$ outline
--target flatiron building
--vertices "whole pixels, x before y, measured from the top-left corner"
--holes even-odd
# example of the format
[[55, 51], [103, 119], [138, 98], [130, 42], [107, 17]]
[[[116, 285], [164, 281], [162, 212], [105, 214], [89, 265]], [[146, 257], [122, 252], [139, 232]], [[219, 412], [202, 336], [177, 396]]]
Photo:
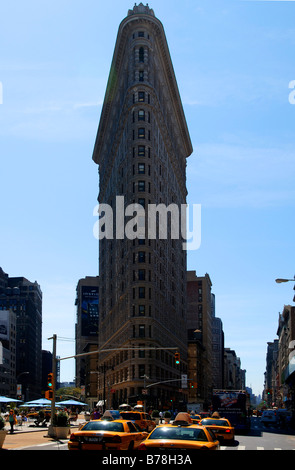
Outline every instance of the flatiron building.
[[[145, 398], [147, 406], [177, 405], [185, 400], [180, 377], [187, 372], [186, 279], [186, 253], [180, 231], [178, 237], [172, 237], [168, 217], [167, 237], [151, 236], [147, 231], [148, 219], [146, 215], [149, 207], [161, 205], [166, 208], [171, 204], [179, 208], [186, 203], [186, 159], [192, 152], [192, 146], [163, 26], [150, 7], [141, 3], [130, 10], [120, 24], [93, 153], [93, 160], [99, 167], [99, 207], [109, 207], [99, 214], [104, 222], [101, 226], [99, 245], [99, 339], [98, 396], [109, 406], [115, 407], [124, 402], [132, 404]], [[127, 224], [132, 218], [127, 209], [132, 204], [137, 204], [145, 210], [144, 224], [144, 236], [126, 236]], [[174, 355], [176, 351], [180, 352], [180, 365], [175, 364]], [[141, 222], [139, 217], [134, 229], [136, 233]], [[106, 217], [113, 213], [112, 224]]]

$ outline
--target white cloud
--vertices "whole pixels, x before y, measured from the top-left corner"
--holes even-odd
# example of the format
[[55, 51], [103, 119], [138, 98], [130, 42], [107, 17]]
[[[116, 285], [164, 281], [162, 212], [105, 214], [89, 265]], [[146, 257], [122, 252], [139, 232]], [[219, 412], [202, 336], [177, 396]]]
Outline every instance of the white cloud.
[[188, 161], [188, 187], [191, 200], [197, 196], [198, 202], [205, 206], [216, 207], [264, 207], [285, 205], [294, 203], [295, 199], [294, 179], [295, 167], [294, 152], [288, 148], [247, 147], [242, 145], [221, 143], [222, 144], [202, 144], [197, 147], [196, 155], [191, 157]]

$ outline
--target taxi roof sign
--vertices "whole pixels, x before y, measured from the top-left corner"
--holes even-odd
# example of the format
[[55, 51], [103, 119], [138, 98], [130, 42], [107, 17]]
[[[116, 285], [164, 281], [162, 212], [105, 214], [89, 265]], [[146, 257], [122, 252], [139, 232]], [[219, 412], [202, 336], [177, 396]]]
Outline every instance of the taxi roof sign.
[[121, 416], [119, 411], [115, 410], [106, 410], [103, 415], [101, 419], [103, 420], [107, 420], [112, 421], [112, 420], [121, 419]]
[[184, 427], [185, 425], [187, 426], [194, 423], [189, 413], [183, 412], [179, 412], [181, 413], [178, 413], [174, 420], [173, 424], [179, 426], [183, 425]]

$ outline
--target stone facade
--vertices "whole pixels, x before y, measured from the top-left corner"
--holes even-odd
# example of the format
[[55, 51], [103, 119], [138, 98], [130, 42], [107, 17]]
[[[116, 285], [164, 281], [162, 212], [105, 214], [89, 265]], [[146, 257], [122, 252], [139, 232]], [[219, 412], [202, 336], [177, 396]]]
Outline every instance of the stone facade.
[[[146, 396], [150, 402], [162, 405], [167, 399], [180, 400], [178, 379], [181, 373], [186, 373], [187, 340], [186, 321], [186, 253], [182, 248], [182, 239], [170, 239], [168, 229], [168, 239], [148, 239], [147, 232], [143, 238], [130, 239], [124, 236], [124, 227], [117, 211], [118, 196], [124, 197], [124, 208], [135, 202], [145, 209], [151, 204], [175, 204], [179, 207], [186, 202], [186, 158], [193, 152], [163, 27], [150, 8], [141, 4], [134, 7], [120, 25], [93, 155], [93, 159], [99, 166], [100, 188], [98, 199], [99, 204], [107, 204], [113, 208], [113, 240], [107, 236], [99, 242], [99, 265], [100, 303], [99, 348], [109, 351], [100, 354], [99, 364], [105, 366], [105, 376], [99, 381], [98, 390], [100, 399], [106, 394], [103, 383], [112, 391], [112, 403], [107, 403], [114, 406], [127, 400], [131, 402], [141, 398], [145, 386], [150, 390]], [[174, 365], [174, 347], [179, 349], [181, 357], [180, 367]], [[152, 387], [146, 386], [167, 380], [172, 382]], [[170, 391], [174, 389], [172, 399]]]

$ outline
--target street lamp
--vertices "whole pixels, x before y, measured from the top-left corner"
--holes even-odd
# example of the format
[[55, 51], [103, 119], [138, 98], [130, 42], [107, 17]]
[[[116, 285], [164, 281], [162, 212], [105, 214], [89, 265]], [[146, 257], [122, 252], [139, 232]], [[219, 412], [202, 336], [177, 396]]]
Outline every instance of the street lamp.
[[274, 281], [277, 283], [282, 283], [291, 281], [292, 283], [292, 281], [295, 282], [295, 278], [293, 279], [289, 279], [279, 278]]
[[[293, 282], [295, 282], [295, 277], [294, 275], [294, 279], [291, 279], [279, 278], [274, 281], [277, 283]], [[295, 303], [295, 296], [294, 294], [293, 300]], [[295, 284], [293, 289], [295, 290]]]

